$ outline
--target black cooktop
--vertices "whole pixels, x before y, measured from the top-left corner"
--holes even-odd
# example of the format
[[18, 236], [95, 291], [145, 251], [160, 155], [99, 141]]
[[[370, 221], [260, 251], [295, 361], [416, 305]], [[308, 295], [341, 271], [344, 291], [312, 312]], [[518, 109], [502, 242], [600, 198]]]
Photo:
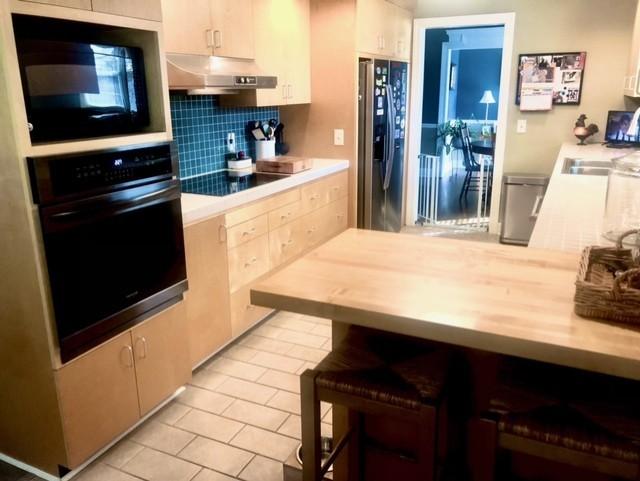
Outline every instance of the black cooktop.
[[182, 193], [189, 193], [216, 196], [225, 196], [275, 181], [283, 178], [287, 176], [277, 174], [255, 173], [247, 173], [240, 171], [223, 170], [212, 173], [181, 180]]

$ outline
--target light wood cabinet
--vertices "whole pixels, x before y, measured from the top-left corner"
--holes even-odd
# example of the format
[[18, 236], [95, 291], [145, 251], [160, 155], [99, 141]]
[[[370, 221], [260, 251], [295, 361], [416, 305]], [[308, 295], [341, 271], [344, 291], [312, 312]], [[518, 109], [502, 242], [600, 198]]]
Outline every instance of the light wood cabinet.
[[83, 463], [92, 455], [130, 427], [190, 379], [190, 367], [184, 327], [184, 303], [178, 303], [154, 316], [136, 327], [117, 336], [84, 355], [68, 363], [55, 373], [67, 452], [67, 467], [72, 469]]
[[213, 55], [220, 56], [253, 59], [255, 55], [255, 49], [253, 29], [247, 27], [253, 25], [253, 0], [211, 0], [211, 42], [213, 49]]
[[252, 305], [250, 299], [250, 290], [254, 282], [243, 287], [234, 293], [230, 295], [231, 313], [231, 328], [233, 337], [238, 337], [262, 319], [274, 311], [268, 308]]
[[255, 44], [253, 31], [251, 27], [246, 26], [253, 26], [253, 0], [192, 0], [187, 4], [182, 0], [162, 0], [162, 4], [166, 51], [172, 53], [208, 55], [253, 59], [255, 55]]
[[258, 217], [249, 220], [228, 228], [227, 233], [227, 245], [229, 249], [236, 247], [252, 240], [268, 232], [268, 218], [267, 213]]
[[210, 25], [210, 0], [190, 0], [188, 8], [185, 8], [184, 2], [180, 0], [162, 0], [163, 21], [165, 45], [166, 51], [171, 53], [205, 55], [211, 55], [211, 48], [208, 42], [208, 33]]
[[131, 334], [134, 353], [137, 385], [140, 411], [140, 417], [144, 416], [175, 391], [177, 387], [185, 384], [190, 380], [191, 366], [185, 329], [186, 324], [185, 306], [182, 302], [167, 309], [160, 314], [146, 322], [132, 329]]
[[99, 12], [123, 16], [132, 17], [162, 22], [161, 0], [137, 0], [133, 1], [129, 0], [91, 0], [93, 10]]
[[269, 241], [270, 263], [272, 269], [292, 259], [302, 253], [305, 247], [304, 225], [301, 219], [298, 219], [274, 230], [269, 233]]
[[134, 354], [130, 332], [125, 332], [82, 357], [66, 365], [56, 373], [58, 392], [67, 449], [67, 467], [74, 469], [117, 436], [133, 425], [139, 418], [138, 394], [136, 380]]
[[65, 7], [81, 9], [86, 10], [92, 10], [92, 4], [91, 0], [21, 0], [23, 1], [27, 1], [31, 3], [39, 3], [44, 4], [61, 6]]
[[262, 89], [243, 92], [239, 95], [225, 96], [221, 99], [225, 106], [274, 106], [311, 103], [310, 32], [310, 0], [262, 0], [254, 3], [254, 14], [255, 62], [265, 74], [278, 76], [278, 86], [274, 89]]
[[276, 229], [293, 221], [301, 215], [302, 211], [301, 201], [296, 201], [296, 202], [289, 204], [272, 211], [268, 215], [268, 219], [269, 229], [272, 230]]
[[358, 0], [357, 9], [357, 17], [358, 41], [357, 48], [358, 52], [404, 60], [409, 60], [410, 54], [412, 23], [413, 13], [387, 0]]
[[220, 216], [185, 227], [185, 250], [189, 288], [185, 296], [186, 326], [190, 357], [190, 365], [195, 366], [205, 359], [231, 339], [231, 328], [229, 318], [229, 291], [227, 245], [225, 238], [225, 216]]
[[269, 258], [269, 244], [268, 235], [266, 234], [233, 249], [229, 249], [229, 286], [232, 293], [236, 291], [244, 285], [256, 279], [269, 271], [270, 267]]

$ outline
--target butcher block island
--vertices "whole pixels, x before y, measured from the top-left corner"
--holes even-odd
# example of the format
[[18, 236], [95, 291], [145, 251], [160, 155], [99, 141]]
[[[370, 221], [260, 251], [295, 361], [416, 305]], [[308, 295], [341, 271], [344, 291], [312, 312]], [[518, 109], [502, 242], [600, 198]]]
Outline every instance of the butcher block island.
[[470, 348], [640, 380], [640, 330], [581, 318], [573, 314], [573, 297], [579, 254], [556, 251], [349, 229], [252, 288], [251, 303], [262, 306], [332, 319], [335, 331], [348, 323]]

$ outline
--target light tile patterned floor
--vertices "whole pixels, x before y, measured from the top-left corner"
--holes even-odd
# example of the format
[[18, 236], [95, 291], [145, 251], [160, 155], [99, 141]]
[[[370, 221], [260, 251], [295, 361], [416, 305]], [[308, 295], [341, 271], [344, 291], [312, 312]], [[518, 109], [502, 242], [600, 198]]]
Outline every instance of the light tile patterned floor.
[[[74, 479], [80, 481], [226, 481], [236, 479], [248, 481], [282, 481], [282, 463], [298, 445], [300, 437], [300, 407], [298, 375], [321, 360], [330, 348], [330, 320], [280, 312], [257, 327], [210, 360], [195, 373], [185, 392], [124, 439]], [[331, 411], [329, 405], [322, 405], [323, 429], [328, 434], [331, 429]], [[5, 479], [23, 481], [21, 473]], [[38, 478], [26, 477], [30, 481]]]

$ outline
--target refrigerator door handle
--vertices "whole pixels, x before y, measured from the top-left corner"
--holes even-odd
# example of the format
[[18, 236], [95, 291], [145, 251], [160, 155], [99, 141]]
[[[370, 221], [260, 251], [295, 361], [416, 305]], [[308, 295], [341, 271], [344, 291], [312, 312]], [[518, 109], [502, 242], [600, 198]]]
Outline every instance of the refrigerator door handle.
[[393, 89], [390, 83], [386, 85], [387, 95], [387, 130], [385, 138], [384, 158], [383, 167], [383, 190], [388, 190], [390, 185], [393, 168], [395, 150], [394, 133], [394, 126], [396, 114], [395, 105], [395, 100], [393, 97]]
[[369, 62], [366, 67], [365, 111], [364, 127], [365, 135], [365, 139], [361, 139], [365, 144], [364, 175], [364, 206], [363, 210], [364, 220], [363, 225], [365, 229], [371, 229], [372, 225], [373, 207], [372, 203], [373, 193], [373, 179], [374, 157], [373, 147], [374, 125], [374, 92], [375, 88], [374, 67], [374, 62]]

